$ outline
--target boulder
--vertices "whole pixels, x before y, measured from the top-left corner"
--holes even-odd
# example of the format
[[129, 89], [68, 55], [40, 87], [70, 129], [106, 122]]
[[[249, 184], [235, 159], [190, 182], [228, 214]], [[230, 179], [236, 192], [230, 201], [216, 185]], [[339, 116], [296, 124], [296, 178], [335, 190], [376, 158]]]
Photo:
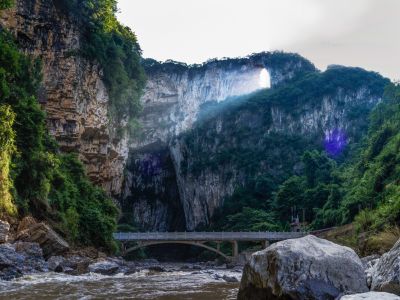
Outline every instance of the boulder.
[[17, 232], [18, 230], [18, 234], [19, 233], [38, 223], [33, 217], [29, 216], [25, 217], [19, 222]]
[[45, 258], [49, 258], [50, 256], [64, 254], [69, 248], [68, 243], [63, 239], [53, 230], [47, 225], [43, 223], [35, 223], [30, 225], [26, 228], [18, 233], [17, 240], [27, 242], [31, 242], [38, 243], [42, 249]]
[[371, 273], [372, 279], [371, 290], [392, 293], [400, 296], [400, 240], [396, 242], [396, 243], [390, 251], [384, 254], [374, 266]]
[[233, 276], [223, 275], [222, 278], [225, 282], [231, 283], [235, 283], [239, 282], [237, 278]]
[[89, 272], [89, 265], [93, 263], [93, 260], [89, 258], [80, 256], [73, 256], [66, 258], [64, 264], [61, 266], [64, 268], [64, 272], [69, 274], [72, 275], [79, 275], [84, 274]]
[[89, 271], [93, 273], [96, 273], [104, 275], [114, 275], [118, 273], [120, 268], [120, 267], [117, 263], [108, 261], [103, 261], [99, 262], [92, 264], [89, 265]]
[[43, 252], [39, 244], [37, 243], [24, 242], [18, 241], [13, 246], [15, 247], [15, 251], [22, 254], [26, 256], [36, 257], [42, 259], [43, 259]]
[[365, 293], [352, 295], [347, 295], [340, 298], [340, 300], [400, 300], [400, 297], [396, 295], [383, 292], [369, 292]]
[[343, 294], [354, 294], [368, 291], [364, 270], [361, 260], [353, 250], [310, 235], [302, 238], [287, 240], [274, 244], [263, 250], [253, 254], [249, 263], [245, 265], [238, 296], [238, 300], [252, 300], [263, 299], [273, 300], [277, 299], [286, 300], [309, 299], [332, 300]]
[[8, 240], [8, 236], [10, 228], [10, 227], [9, 223], [4, 221], [0, 220], [0, 244], [2, 243], [6, 243]]
[[60, 256], [51, 256], [47, 261], [49, 270], [58, 273], [63, 272], [66, 266], [66, 260], [64, 257]]
[[0, 245], [0, 279], [5, 280], [10, 280], [21, 276], [39, 272], [43, 272], [47, 271], [47, 264], [42, 256], [40, 247], [36, 244], [28, 243], [25, 246], [25, 243], [20, 243], [16, 245], [6, 244]]

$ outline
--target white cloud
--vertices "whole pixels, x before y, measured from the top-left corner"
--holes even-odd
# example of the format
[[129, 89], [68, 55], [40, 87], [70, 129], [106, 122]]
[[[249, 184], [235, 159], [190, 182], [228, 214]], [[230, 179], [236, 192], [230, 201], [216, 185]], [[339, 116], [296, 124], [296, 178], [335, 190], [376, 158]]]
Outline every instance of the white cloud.
[[[134, 30], [137, 34], [145, 57], [152, 57], [160, 60], [173, 59], [191, 63], [204, 61], [210, 58], [227, 56], [231, 57], [244, 56], [254, 52], [279, 49], [290, 51], [298, 51], [323, 68], [329, 63], [357, 64], [378, 70], [393, 77], [397, 74], [393, 66], [389, 68], [378, 61], [379, 48], [368, 51], [368, 46], [378, 39], [382, 54], [385, 55], [385, 47], [399, 36], [400, 28], [397, 16], [394, 21], [386, 16], [399, 11], [400, 1], [396, 0], [119, 0], [120, 20]], [[396, 41], [395, 50], [400, 51], [400, 43]]]

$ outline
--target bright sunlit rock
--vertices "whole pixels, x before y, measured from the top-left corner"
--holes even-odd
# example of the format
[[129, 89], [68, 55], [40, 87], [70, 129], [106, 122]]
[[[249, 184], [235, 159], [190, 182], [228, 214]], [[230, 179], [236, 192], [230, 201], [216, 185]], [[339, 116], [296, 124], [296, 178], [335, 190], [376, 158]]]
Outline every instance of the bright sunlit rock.
[[260, 71], [259, 80], [259, 84], [261, 88], [270, 88], [271, 85], [270, 80], [270, 76], [268, 71], [265, 68]]

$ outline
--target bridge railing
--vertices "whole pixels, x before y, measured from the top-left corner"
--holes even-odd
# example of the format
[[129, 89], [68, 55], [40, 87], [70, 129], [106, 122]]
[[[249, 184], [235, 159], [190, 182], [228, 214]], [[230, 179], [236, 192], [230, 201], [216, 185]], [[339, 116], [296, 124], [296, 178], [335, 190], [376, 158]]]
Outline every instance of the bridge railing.
[[127, 232], [123, 233], [114, 233], [114, 238], [119, 241], [178, 241], [182, 240], [191, 241], [262, 241], [266, 240], [271, 241], [278, 241], [282, 240], [303, 237], [308, 233], [300, 232], [153, 232], [139, 233]]

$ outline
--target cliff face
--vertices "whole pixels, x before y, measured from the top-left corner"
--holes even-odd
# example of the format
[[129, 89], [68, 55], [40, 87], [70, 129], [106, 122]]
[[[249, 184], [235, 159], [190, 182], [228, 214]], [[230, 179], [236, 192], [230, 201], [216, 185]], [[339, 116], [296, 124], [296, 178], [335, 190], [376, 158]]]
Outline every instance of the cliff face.
[[93, 182], [102, 186], [111, 194], [118, 194], [121, 190], [122, 175], [127, 155], [127, 139], [114, 138], [109, 124], [108, 111], [108, 105], [109, 99], [106, 88], [101, 78], [101, 71], [98, 65], [83, 58], [76, 54], [80, 47], [80, 36], [79, 27], [67, 17], [63, 11], [57, 7], [57, 1], [31, 0], [17, 0], [15, 9], [4, 11], [0, 17], [0, 25], [5, 27], [15, 35], [21, 47], [25, 52], [41, 59], [43, 63], [43, 87], [38, 98], [47, 113], [48, 126], [50, 133], [56, 138], [63, 152], [77, 152], [86, 166], [87, 172]]
[[[338, 136], [344, 136], [343, 144], [350, 144], [358, 140], [366, 129], [366, 115], [380, 101], [385, 81], [380, 76], [358, 69], [336, 67], [323, 73], [316, 71], [312, 64], [298, 56], [278, 53], [262, 53], [247, 58], [215, 61], [199, 66], [188, 66], [171, 62], [162, 64], [152, 61], [147, 64], [148, 83], [143, 99], [144, 111], [141, 117], [143, 134], [132, 143], [126, 182], [122, 197], [123, 211], [134, 214], [134, 219], [144, 230], [173, 230], [177, 228], [166, 218], [169, 210], [184, 218], [184, 225], [187, 230], [193, 230], [199, 226], [208, 226], [212, 217], [237, 187], [244, 186], [253, 178], [259, 176], [271, 177], [277, 183], [281, 182], [289, 175], [301, 170], [300, 158], [305, 150], [319, 148], [326, 144], [341, 144], [335, 142]], [[257, 92], [265, 84], [259, 80], [262, 69], [268, 70], [271, 89]], [[143, 165], [157, 167], [157, 176], [143, 172]], [[160, 200], [161, 191], [168, 187], [173, 187], [174, 192]], [[244, 94], [249, 96], [237, 97]]]
[[[124, 213], [132, 214], [133, 218], [142, 229], [161, 230], [194, 229], [193, 224], [197, 222], [188, 211], [197, 211], [195, 202], [188, 201], [182, 202], [184, 189], [180, 184], [184, 184], [180, 176], [177, 163], [178, 156], [171, 148], [171, 140], [190, 129], [196, 121], [202, 106], [208, 103], [221, 102], [230, 97], [250, 93], [267, 86], [276, 87], [295, 76], [304, 72], [315, 71], [314, 65], [299, 56], [277, 53], [260, 53], [247, 58], [237, 59], [216, 60], [200, 65], [188, 66], [184, 64], [173, 62], [159, 63], [149, 59], [144, 63], [148, 79], [147, 85], [142, 101], [144, 109], [140, 119], [142, 130], [140, 135], [132, 143], [121, 201]], [[225, 186], [221, 191], [220, 196], [224, 194]], [[206, 214], [212, 214], [212, 210]]]

